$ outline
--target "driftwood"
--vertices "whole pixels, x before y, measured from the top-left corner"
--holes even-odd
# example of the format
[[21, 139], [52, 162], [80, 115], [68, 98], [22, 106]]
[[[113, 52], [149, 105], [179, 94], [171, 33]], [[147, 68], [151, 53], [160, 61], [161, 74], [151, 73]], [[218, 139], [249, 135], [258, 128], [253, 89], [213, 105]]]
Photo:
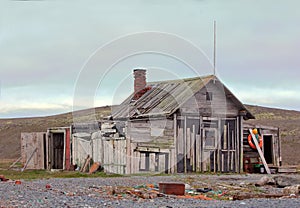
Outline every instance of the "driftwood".
[[15, 167], [13, 166], [23, 158], [21, 157], [19, 157], [8, 169], [8, 170], [12, 168], [13, 167]]
[[284, 194], [256, 194], [246, 193], [248, 194], [234, 195], [233, 196], [233, 200], [242, 200], [254, 198], [279, 198], [285, 196]]
[[80, 172], [86, 172], [87, 166], [89, 165], [91, 158], [89, 154], [86, 159], [84, 164], [80, 170]]

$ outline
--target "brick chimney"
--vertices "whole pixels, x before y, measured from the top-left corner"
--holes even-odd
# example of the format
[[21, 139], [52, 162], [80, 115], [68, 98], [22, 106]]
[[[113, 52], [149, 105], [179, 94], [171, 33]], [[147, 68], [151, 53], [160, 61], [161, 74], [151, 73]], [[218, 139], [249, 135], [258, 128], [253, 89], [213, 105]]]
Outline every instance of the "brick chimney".
[[144, 69], [134, 69], [133, 73], [134, 75], [134, 95], [133, 100], [137, 100], [145, 93], [144, 90], [146, 87], [146, 70]]

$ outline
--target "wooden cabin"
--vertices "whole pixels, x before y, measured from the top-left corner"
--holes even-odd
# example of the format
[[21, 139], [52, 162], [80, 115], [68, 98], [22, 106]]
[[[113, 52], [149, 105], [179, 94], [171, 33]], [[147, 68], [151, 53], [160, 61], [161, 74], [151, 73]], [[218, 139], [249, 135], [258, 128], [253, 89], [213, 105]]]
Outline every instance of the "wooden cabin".
[[112, 114], [114, 121], [123, 123], [125, 130], [125, 136], [127, 140], [127, 149], [126, 174], [146, 172], [162, 172], [171, 173], [202, 172], [206, 171], [213, 172], [243, 172], [243, 121], [249, 119], [254, 119], [254, 117], [247, 109], [229, 90], [218, 78], [212, 75], [208, 76], [177, 80], [146, 83], [146, 71], [138, 69], [134, 71], [134, 93], [115, 109]]
[[[112, 116], [109, 120], [90, 123], [75, 123], [71, 127], [51, 128], [45, 133], [22, 133], [22, 153], [23, 161], [29, 161], [32, 169], [57, 169], [72, 170], [75, 166], [82, 167], [88, 157], [91, 157], [93, 162], [100, 162], [105, 171], [119, 174], [154, 173], [221, 172], [226, 173], [230, 172], [237, 173], [248, 171], [249, 167], [256, 163], [259, 156], [256, 150], [250, 149], [247, 139], [249, 132], [249, 128], [257, 128], [263, 139], [263, 150], [267, 163], [271, 165], [279, 166], [281, 162], [280, 143], [279, 132], [277, 128], [251, 125], [243, 121], [255, 118], [247, 109], [215, 75], [176, 80], [153, 82], [146, 83], [146, 70], [136, 69], [134, 73], [134, 92], [118, 106], [114, 106], [112, 110]], [[34, 160], [29, 159], [36, 156]], [[34, 151], [34, 156], [30, 155]]]

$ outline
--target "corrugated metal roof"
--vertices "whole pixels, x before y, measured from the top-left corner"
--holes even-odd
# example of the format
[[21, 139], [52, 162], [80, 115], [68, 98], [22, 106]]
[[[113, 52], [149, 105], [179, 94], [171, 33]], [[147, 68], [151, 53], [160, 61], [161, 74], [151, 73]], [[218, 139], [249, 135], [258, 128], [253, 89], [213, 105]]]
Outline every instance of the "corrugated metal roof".
[[[211, 80], [218, 80], [213, 74], [208, 76], [184, 79], [174, 80], [155, 82], [150, 82], [146, 84], [152, 88], [145, 93], [142, 97], [135, 101], [132, 100], [133, 96], [133, 93], [123, 102], [112, 111], [113, 119], [146, 117], [150, 116], [163, 115], [168, 116], [172, 114], [182, 105], [197, 92], [207, 85]], [[245, 110], [245, 107], [238, 100], [238, 104], [241, 104]]]

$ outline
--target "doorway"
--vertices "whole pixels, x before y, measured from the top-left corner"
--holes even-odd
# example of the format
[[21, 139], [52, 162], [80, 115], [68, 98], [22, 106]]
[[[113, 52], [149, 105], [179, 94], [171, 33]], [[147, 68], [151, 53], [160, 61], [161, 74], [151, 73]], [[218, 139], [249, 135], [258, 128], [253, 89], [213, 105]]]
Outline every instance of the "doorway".
[[64, 133], [53, 133], [51, 134], [50, 151], [50, 159], [51, 163], [50, 168], [53, 169], [63, 169], [64, 167], [63, 163], [64, 159]]
[[273, 139], [272, 135], [264, 135], [263, 138], [263, 151], [265, 159], [268, 165], [269, 164], [273, 164], [273, 149], [272, 145], [273, 143]]

